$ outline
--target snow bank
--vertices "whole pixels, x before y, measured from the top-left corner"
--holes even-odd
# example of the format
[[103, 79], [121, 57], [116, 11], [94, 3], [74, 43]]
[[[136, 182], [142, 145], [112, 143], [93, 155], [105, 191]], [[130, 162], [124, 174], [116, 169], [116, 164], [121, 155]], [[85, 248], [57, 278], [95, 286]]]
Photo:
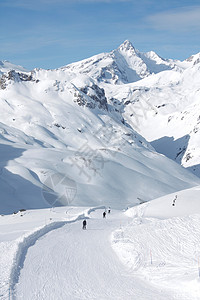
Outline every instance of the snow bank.
[[83, 218], [88, 218], [89, 215], [94, 209], [82, 208], [77, 208], [64, 207], [49, 210], [28, 211], [12, 216], [5, 216], [1, 218], [0, 230], [4, 229], [4, 234], [0, 233], [0, 262], [1, 266], [0, 279], [0, 297], [2, 300], [15, 299], [14, 290], [16, 284], [18, 280], [21, 268], [23, 268], [23, 264], [29, 247], [33, 246], [38, 239], [49, 232], [63, 226], [68, 223], [71, 223]]
[[193, 188], [181, 191], [164, 196], [153, 200], [147, 203], [129, 209], [126, 214], [131, 217], [135, 217], [154, 218], [163, 219], [175, 217], [180, 217], [195, 214], [200, 214], [200, 186], [198, 186]]
[[199, 263], [200, 259], [199, 241], [200, 237], [200, 187], [185, 190], [162, 197], [129, 209], [124, 213], [133, 219], [127, 226], [126, 226], [114, 232], [112, 236], [112, 246], [122, 261], [136, 276], [140, 276], [155, 285], [161, 289], [167, 287], [174, 290], [174, 299], [199, 299], [200, 287], [199, 283], [200, 281], [200, 267]]
[[141, 219], [137, 218], [127, 226], [119, 230], [115, 231], [112, 237], [112, 245], [121, 260], [133, 274], [146, 280], [161, 289], [166, 287], [174, 291], [174, 299], [186, 299], [188, 300], [199, 299], [200, 288], [199, 267], [198, 262], [200, 258], [199, 244], [200, 234], [200, 215], [192, 215], [192, 216], [162, 220]]

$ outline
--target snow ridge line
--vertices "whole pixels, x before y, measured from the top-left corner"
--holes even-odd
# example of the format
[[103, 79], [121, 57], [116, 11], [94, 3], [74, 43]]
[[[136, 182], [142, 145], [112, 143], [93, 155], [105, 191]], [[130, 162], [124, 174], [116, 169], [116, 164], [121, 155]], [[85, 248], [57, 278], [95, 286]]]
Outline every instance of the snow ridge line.
[[19, 242], [18, 249], [13, 262], [13, 266], [11, 271], [9, 285], [9, 300], [15, 300], [16, 298], [15, 291], [15, 287], [19, 280], [21, 270], [23, 267], [27, 252], [29, 248], [35, 244], [37, 240], [51, 231], [58, 229], [67, 224], [73, 223], [83, 219], [89, 219], [89, 215], [93, 212], [98, 209], [104, 209], [107, 207], [103, 206], [101, 206], [97, 207], [91, 208], [84, 212], [74, 219], [73, 220], [63, 221], [59, 221], [53, 222], [43, 227], [26, 237], [24, 237], [23, 241]]

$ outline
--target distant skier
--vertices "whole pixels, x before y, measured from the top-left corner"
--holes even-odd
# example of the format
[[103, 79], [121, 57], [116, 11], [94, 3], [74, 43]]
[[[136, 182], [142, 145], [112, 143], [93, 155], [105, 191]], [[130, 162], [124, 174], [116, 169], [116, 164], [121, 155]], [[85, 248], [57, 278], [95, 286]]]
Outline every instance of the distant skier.
[[83, 222], [83, 230], [86, 230], [86, 227], [87, 223], [85, 219]]
[[108, 210], [108, 214], [110, 214], [111, 210], [109, 206]]
[[177, 195], [176, 195], [173, 201], [172, 206], [176, 206], [175, 205], [177, 199]]
[[104, 210], [103, 214], [103, 218], [106, 218], [106, 212]]

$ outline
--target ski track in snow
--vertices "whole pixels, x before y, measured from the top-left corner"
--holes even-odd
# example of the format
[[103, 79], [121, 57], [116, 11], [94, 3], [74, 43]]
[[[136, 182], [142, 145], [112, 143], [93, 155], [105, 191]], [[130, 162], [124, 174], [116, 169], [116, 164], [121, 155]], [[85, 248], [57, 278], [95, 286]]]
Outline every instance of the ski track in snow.
[[102, 211], [95, 211], [91, 209], [88, 214], [94, 211], [91, 217], [88, 221], [88, 226], [86, 231], [81, 230], [82, 224], [80, 220], [84, 215], [78, 217], [77, 219], [70, 222], [64, 222], [53, 225], [49, 228], [29, 237], [27, 243], [23, 243], [19, 258], [11, 278], [14, 291], [11, 300], [25, 299], [34, 300], [40, 299], [73, 300], [96, 299], [101, 300], [116, 299], [120, 300], [124, 299], [153, 300], [151, 299], [167, 300], [178, 299], [173, 297], [172, 292], [164, 288], [160, 289], [136, 277], [133, 272], [121, 263], [118, 257], [112, 248], [111, 241], [111, 233], [122, 225], [126, 225], [129, 220], [124, 214], [117, 212], [113, 212], [106, 219], [102, 219]]
[[9, 295], [9, 299], [16, 299], [14, 294], [11, 292], [15, 289], [15, 285], [18, 283], [20, 275], [21, 269], [23, 268], [27, 253], [28, 249], [33, 246], [36, 242], [36, 241], [49, 232], [57, 229], [63, 226], [68, 223], [71, 223], [77, 221], [77, 219], [74, 220], [70, 221], [68, 221], [54, 222], [35, 232], [29, 236], [27, 237], [19, 244], [17, 253], [16, 255], [14, 264], [12, 269], [10, 278]]
[[[27, 237], [24, 237], [22, 241], [18, 244], [18, 248], [13, 262], [13, 266], [11, 270], [9, 286], [9, 299], [13, 299], [12, 300], [16, 299], [14, 291], [20, 277], [20, 273], [23, 268], [27, 253], [29, 248], [33, 246], [37, 241], [37, 240], [41, 238], [48, 233], [57, 229], [67, 224], [69, 224], [77, 221], [83, 219], [87, 219], [91, 212], [92, 212], [97, 209], [101, 209], [105, 207], [103, 206], [101, 207], [95, 208], [91, 208], [85, 212], [79, 215], [74, 219], [65, 221], [59, 221], [53, 222], [28, 235]], [[68, 215], [69, 211], [68, 209], [66, 213], [70, 218], [70, 215]]]

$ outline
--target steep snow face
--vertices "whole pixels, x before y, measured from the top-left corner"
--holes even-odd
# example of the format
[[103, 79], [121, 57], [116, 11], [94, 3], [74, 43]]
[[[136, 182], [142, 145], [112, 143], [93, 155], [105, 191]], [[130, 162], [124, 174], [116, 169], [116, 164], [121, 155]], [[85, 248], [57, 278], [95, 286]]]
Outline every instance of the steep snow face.
[[124, 121], [122, 114], [106, 97], [104, 89], [98, 86], [94, 80], [85, 75], [78, 76], [74, 73], [61, 69], [52, 71], [36, 70], [27, 74], [14, 71], [4, 74], [5, 87], [0, 90], [0, 108], [2, 112], [0, 125], [1, 181], [1, 196], [0, 209], [2, 213], [9, 213], [20, 208], [40, 208], [55, 205], [96, 205], [105, 204], [120, 208], [138, 203], [138, 197], [144, 201], [175, 191], [192, 186], [199, 183], [199, 179], [165, 157], [156, 153], [150, 144]]
[[134, 48], [130, 41], [126, 41], [116, 49], [109, 53], [103, 53], [81, 61], [76, 63], [71, 64], [64, 67], [62, 69], [77, 73], [86, 74], [101, 83], [101, 82], [115, 84], [121, 84], [133, 82], [137, 81], [148, 76], [153, 73], [157, 73], [166, 70], [176, 69], [181, 71], [183, 69], [177, 66], [175, 62], [171, 60], [165, 60], [160, 57], [154, 52], [142, 53]]
[[200, 117], [199, 113], [200, 109], [199, 99], [200, 95], [200, 64], [195, 64], [189, 67], [181, 73], [176, 71], [165, 71], [151, 76], [136, 83], [125, 85], [121, 88], [116, 87], [108, 88], [105, 87], [108, 100], [118, 107], [122, 112], [125, 121], [129, 124], [149, 141], [157, 151], [180, 163], [185, 167], [189, 168], [200, 176], [200, 170], [199, 166], [200, 162], [199, 156], [200, 134]]

